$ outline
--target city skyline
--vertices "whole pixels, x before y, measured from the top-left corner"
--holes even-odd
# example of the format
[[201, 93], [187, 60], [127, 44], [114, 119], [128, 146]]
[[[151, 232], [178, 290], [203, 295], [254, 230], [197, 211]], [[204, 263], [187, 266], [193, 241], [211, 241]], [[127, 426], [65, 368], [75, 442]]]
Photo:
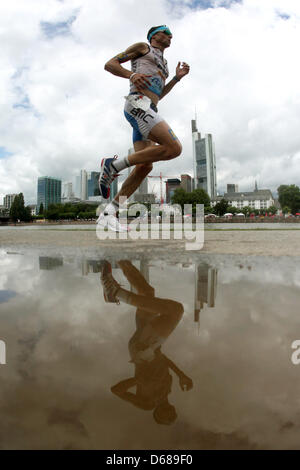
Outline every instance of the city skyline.
[[[188, 62], [191, 67], [188, 77], [176, 85], [158, 106], [159, 112], [183, 143], [183, 154], [172, 162], [162, 162], [155, 165], [155, 173], [172, 174], [192, 173], [192, 143], [190, 137], [190, 119], [197, 107], [197, 122], [202, 135], [212, 133], [216, 145], [218, 192], [225, 192], [227, 183], [236, 181], [242, 191], [249, 190], [256, 178], [259, 185], [275, 191], [280, 184], [300, 184], [298, 171], [300, 156], [299, 117], [297, 104], [299, 95], [298, 68], [296, 57], [300, 27], [299, 2], [245, 0], [238, 2], [195, 2], [179, 2], [172, 0], [172, 10], [167, 1], [157, 0], [152, 4], [141, 4], [135, 0], [129, 6], [119, 2], [120, 15], [114, 20], [118, 33], [112, 37], [109, 27], [113, 7], [111, 3], [79, 0], [34, 2], [30, 0], [21, 3], [13, 1], [3, 5], [0, 19], [3, 41], [6, 45], [2, 52], [2, 116], [0, 148], [0, 199], [7, 194], [23, 193], [27, 203], [35, 203], [35, 180], [42, 175], [60, 175], [63, 181], [70, 181], [83, 168], [98, 169], [102, 157], [117, 154], [122, 157], [131, 144], [131, 130], [123, 115], [124, 96], [128, 93], [128, 84], [126, 80], [111, 76], [102, 68], [108, 59], [131, 44], [146, 40], [146, 32], [154, 24], [168, 22], [173, 35], [172, 44], [165, 52], [171, 77], [179, 60]], [[141, 20], [133, 29], [131, 20], [133, 11]], [[11, 34], [11, 23], [16, 26]], [[278, 67], [278, 56], [283, 59]]]

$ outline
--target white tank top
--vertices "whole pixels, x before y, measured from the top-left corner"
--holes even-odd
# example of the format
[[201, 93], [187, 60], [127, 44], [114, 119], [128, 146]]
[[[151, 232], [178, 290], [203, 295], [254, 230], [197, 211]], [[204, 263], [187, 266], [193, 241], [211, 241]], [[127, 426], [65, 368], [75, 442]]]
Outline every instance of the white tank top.
[[[163, 52], [161, 50], [150, 45], [149, 50], [146, 54], [131, 61], [131, 68], [132, 72], [140, 73], [150, 75], [149, 80], [152, 85], [147, 88], [157, 95], [160, 96], [163, 90], [165, 82], [169, 74], [167, 63], [163, 56]], [[138, 92], [134, 84], [130, 82], [130, 93]]]

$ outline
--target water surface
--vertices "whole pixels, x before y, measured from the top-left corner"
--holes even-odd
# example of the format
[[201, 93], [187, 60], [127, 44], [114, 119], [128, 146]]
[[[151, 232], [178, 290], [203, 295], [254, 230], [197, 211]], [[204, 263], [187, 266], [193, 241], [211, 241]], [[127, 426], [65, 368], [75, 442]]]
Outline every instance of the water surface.
[[300, 406], [300, 367], [291, 363], [291, 343], [300, 337], [299, 299], [300, 271], [297, 264], [287, 260], [263, 262], [255, 258], [245, 264], [235, 262], [232, 258], [216, 263], [199, 262], [169, 263], [148, 259], [107, 260], [44, 256], [22, 253], [7, 254], [3, 249], [0, 253], [0, 339], [6, 343], [6, 365], [0, 365], [0, 405], [1, 409], [0, 448], [5, 449], [223, 449], [299, 448]]

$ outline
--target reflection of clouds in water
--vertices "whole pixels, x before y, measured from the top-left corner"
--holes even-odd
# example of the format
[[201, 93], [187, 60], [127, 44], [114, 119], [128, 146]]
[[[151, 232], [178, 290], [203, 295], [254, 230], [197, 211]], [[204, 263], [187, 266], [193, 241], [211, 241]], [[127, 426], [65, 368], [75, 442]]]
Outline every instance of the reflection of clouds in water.
[[[150, 417], [139, 410], [130, 407], [111, 396], [110, 387], [121, 378], [132, 374], [132, 366], [129, 362], [128, 341], [135, 329], [134, 308], [124, 305], [105, 304], [98, 274], [90, 273], [82, 277], [80, 264], [76, 260], [51, 271], [38, 271], [38, 258], [16, 257], [7, 265], [7, 288], [27, 286], [26, 299], [17, 297], [11, 302], [1, 304], [1, 337], [5, 338], [8, 346], [8, 365], [1, 369], [3, 377], [0, 393], [3, 410], [1, 427], [4, 447], [10, 447], [13, 441], [18, 447], [73, 448], [146, 448], [160, 445], [164, 448], [237, 447], [298, 447], [298, 430], [300, 423], [300, 390], [299, 369], [291, 364], [291, 341], [300, 338], [300, 319], [298, 313], [299, 292], [294, 282], [298, 269], [282, 269], [275, 263], [257, 267], [253, 264], [251, 271], [228, 264], [219, 269], [215, 308], [205, 308], [200, 312], [200, 333], [193, 320], [194, 294], [194, 272], [177, 266], [151, 266], [150, 281], [155, 288], [157, 296], [181, 301], [185, 308], [183, 319], [164, 346], [164, 352], [194, 380], [194, 389], [187, 394], [181, 392], [176, 384], [172, 390], [171, 402], [176, 404], [179, 418], [174, 429], [167, 432], [157, 428]], [[264, 279], [273, 276], [281, 276], [287, 286], [276, 281], [264, 283]], [[120, 271], [115, 270], [118, 280], [123, 280]]]
[[0, 290], [0, 303], [6, 302], [12, 298], [16, 296], [16, 292], [11, 290]]
[[220, 282], [229, 284], [234, 281], [239, 280], [247, 280], [247, 282], [260, 282], [266, 284], [278, 284], [282, 286], [289, 286], [291, 285], [300, 286], [300, 267], [295, 263], [291, 266], [290, 261], [286, 262], [280, 258], [275, 261], [275, 259], [266, 257], [259, 260], [255, 258], [252, 262], [248, 260], [245, 264], [233, 265], [229, 266], [225, 265], [224, 269], [219, 269]]

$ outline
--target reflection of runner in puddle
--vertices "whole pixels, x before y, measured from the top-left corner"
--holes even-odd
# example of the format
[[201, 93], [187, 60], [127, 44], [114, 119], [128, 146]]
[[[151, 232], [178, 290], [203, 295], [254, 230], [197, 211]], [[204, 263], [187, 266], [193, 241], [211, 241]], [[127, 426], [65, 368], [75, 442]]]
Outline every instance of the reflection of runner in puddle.
[[[174, 422], [177, 416], [175, 407], [169, 403], [168, 398], [172, 385], [172, 377], [170, 373], [170, 368], [177, 376], [182, 390], [190, 390], [193, 386], [192, 380], [188, 377], [169, 359], [161, 351], [161, 347], [180, 321], [183, 314], [183, 307], [181, 303], [172, 300], [156, 298], [154, 290], [146, 281], [138, 269], [134, 267], [130, 261], [118, 261], [119, 265], [131, 286], [136, 289], [137, 294], [124, 289], [115, 281], [111, 273], [111, 265], [105, 260], [102, 265], [101, 280], [104, 290], [104, 297], [107, 302], [122, 302], [137, 307], [136, 314], [136, 331], [129, 342], [129, 350], [132, 362], [135, 366], [135, 373], [134, 377], [124, 380], [115, 385], [111, 389], [114, 394], [140, 408], [146, 410], [153, 410], [153, 417], [158, 424], [170, 424]], [[127, 391], [136, 386], [136, 393]]]

